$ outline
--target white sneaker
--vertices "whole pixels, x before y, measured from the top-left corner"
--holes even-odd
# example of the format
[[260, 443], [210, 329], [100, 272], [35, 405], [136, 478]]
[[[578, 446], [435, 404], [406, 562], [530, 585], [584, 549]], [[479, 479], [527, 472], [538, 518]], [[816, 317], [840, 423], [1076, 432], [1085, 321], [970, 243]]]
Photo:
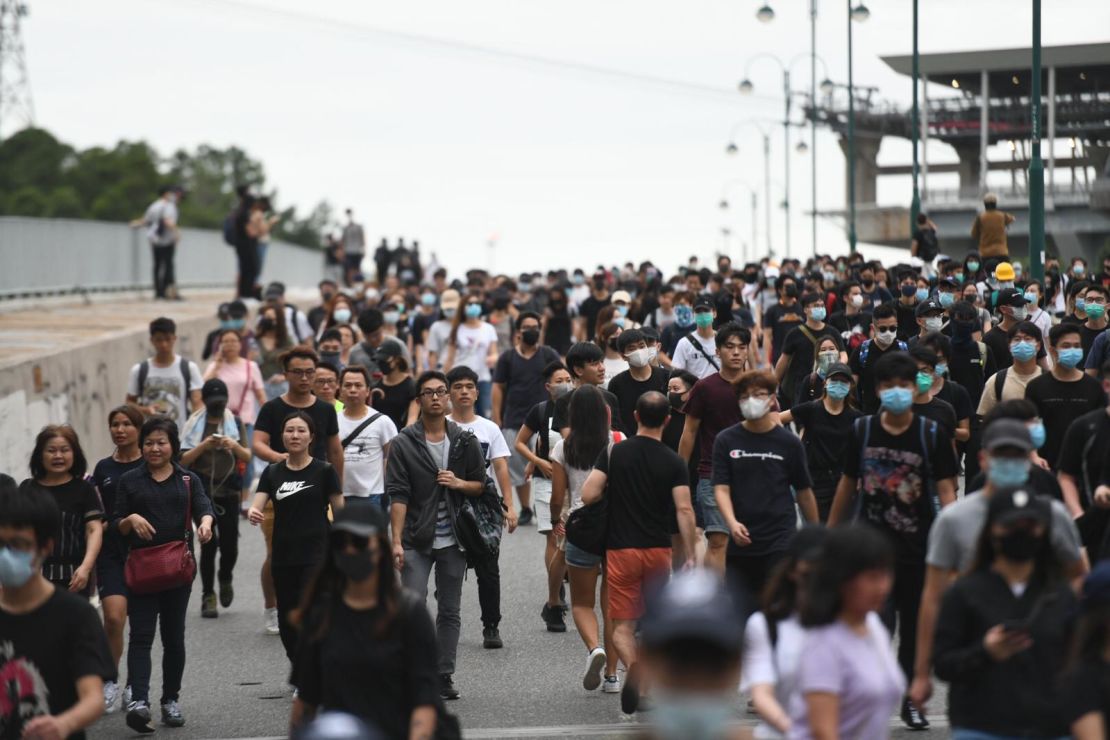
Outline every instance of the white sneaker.
[[619, 694], [622, 688], [620, 679], [615, 675], [610, 676], [606, 676], [602, 684], [602, 690], [604, 693], [615, 694]]
[[264, 629], [267, 634], [274, 635], [280, 634], [277, 610], [276, 608], [271, 608], [265, 609], [265, 617], [264, 619], [265, 625]]
[[129, 712], [133, 707], [134, 702], [132, 698], [132, 688], [129, 684], [123, 688], [121, 705]]
[[583, 687], [589, 691], [595, 690], [601, 685], [603, 676], [602, 674], [607, 656], [603, 648], [597, 646], [588, 655], [585, 671], [583, 675], [582, 682]]
[[110, 714], [114, 712], [118, 709], [117, 703], [119, 699], [120, 690], [117, 682], [113, 681], [104, 682], [103, 693], [105, 709], [105, 714]]

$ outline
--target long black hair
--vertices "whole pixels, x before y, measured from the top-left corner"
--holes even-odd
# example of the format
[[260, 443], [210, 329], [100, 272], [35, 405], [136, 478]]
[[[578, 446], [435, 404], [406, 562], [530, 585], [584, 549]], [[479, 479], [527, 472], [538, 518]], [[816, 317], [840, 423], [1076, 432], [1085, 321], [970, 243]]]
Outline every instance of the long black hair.
[[608, 418], [608, 407], [600, 390], [594, 385], [582, 385], [570, 396], [569, 411], [569, 421], [570, 431], [564, 443], [564, 458], [568, 466], [581, 470], [588, 470], [593, 466], [601, 452], [608, 445], [610, 425]]
[[[290, 616], [290, 622], [304, 631], [305, 638], [315, 642], [322, 640], [330, 629], [332, 616], [342, 599], [347, 583], [347, 578], [339, 569], [336, 563], [335, 552], [344, 545], [346, 535], [342, 532], [331, 532], [325, 558], [308, 583], [298, 607]], [[387, 530], [383, 527], [374, 538], [378, 544], [378, 559], [376, 567], [378, 579], [377, 607], [383, 611], [383, 618], [377, 623], [375, 637], [381, 638], [388, 635], [397, 622], [402, 592], [393, 567], [391, 555], [392, 549]]]
[[1086, 607], [1080, 615], [1076, 623], [1069, 659], [1069, 668], [1073, 669], [1085, 661], [1092, 661], [1101, 662], [1107, 646], [1110, 642], [1110, 605], [1102, 604], [1094, 607]]
[[801, 602], [800, 617], [803, 627], [815, 627], [829, 624], [836, 620], [843, 606], [842, 590], [844, 585], [862, 573], [877, 570], [891, 570], [894, 565], [894, 550], [886, 536], [870, 525], [862, 524], [852, 524], [831, 530], [824, 544], [822, 556], [813, 575], [807, 581], [805, 594]]

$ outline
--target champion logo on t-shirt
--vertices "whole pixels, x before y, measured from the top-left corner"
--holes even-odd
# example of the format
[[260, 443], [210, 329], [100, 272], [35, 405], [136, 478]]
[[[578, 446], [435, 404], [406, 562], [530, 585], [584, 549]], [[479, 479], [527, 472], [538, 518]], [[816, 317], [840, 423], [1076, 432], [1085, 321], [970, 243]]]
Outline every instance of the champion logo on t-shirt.
[[281, 485], [274, 495], [276, 500], [280, 501], [287, 497], [312, 487], [313, 486], [302, 481], [288, 481]]
[[772, 452], [749, 452], [739, 449], [735, 449], [728, 452], [731, 459], [741, 459], [754, 458], [764, 460], [769, 460], [784, 461], [783, 457]]

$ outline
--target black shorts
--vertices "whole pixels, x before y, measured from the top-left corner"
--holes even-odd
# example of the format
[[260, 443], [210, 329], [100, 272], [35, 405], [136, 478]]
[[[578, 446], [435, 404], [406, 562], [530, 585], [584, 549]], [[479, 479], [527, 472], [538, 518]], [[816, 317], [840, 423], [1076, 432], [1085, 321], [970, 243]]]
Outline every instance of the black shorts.
[[102, 552], [97, 560], [96, 567], [97, 588], [101, 599], [111, 596], [119, 596], [128, 597], [128, 592], [124, 574], [126, 558], [112, 552]]

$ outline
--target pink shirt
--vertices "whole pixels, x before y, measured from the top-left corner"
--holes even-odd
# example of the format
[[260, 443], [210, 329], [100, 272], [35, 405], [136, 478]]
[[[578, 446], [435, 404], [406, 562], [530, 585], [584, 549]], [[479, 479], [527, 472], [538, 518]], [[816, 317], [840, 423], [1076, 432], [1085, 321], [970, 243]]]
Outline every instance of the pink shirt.
[[253, 424], [258, 413], [257, 399], [255, 391], [264, 388], [260, 369], [254, 361], [246, 360], [241, 360], [234, 365], [230, 365], [225, 362], [221, 363], [216, 373], [216, 377], [223, 381], [228, 386], [228, 408], [241, 419], [244, 424]]

